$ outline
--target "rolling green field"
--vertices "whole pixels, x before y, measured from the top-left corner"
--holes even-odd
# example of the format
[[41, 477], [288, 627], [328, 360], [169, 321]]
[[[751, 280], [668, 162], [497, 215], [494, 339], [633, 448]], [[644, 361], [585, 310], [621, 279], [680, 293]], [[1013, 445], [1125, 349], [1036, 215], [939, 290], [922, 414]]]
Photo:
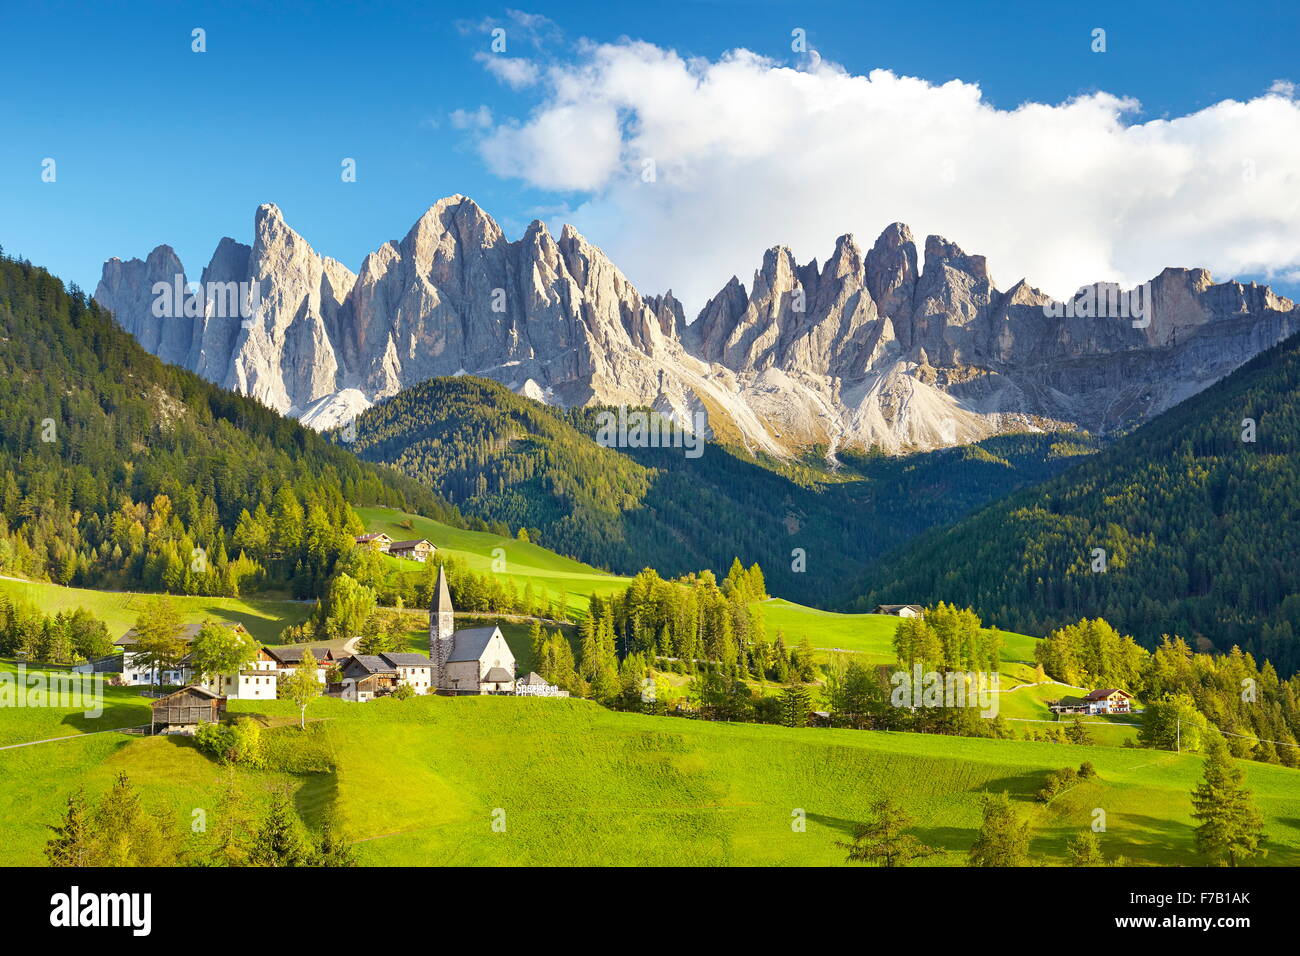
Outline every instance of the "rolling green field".
[[[0, 747], [32, 741], [47, 740], [146, 724], [150, 721], [149, 700], [141, 696], [139, 687], [112, 687], [97, 678], [102, 695], [102, 712], [98, 715], [89, 714], [84, 710], [49, 707], [7, 707], [0, 711]], [[27, 670], [27, 675], [52, 673], [42, 669], [32, 668]], [[11, 667], [5, 666], [1, 670], [13, 674]]]
[[[787, 646], [796, 646], [805, 634], [823, 657], [836, 653], [860, 654], [870, 664], [892, 664], [895, 660], [892, 642], [900, 618], [891, 615], [851, 614], [825, 611], [801, 605], [779, 598], [771, 598], [756, 604], [763, 609], [765, 630], [771, 639], [779, 631], [783, 632]], [[1001, 671], [1004, 682], [1019, 683], [1034, 680], [1033, 649], [1039, 639], [1026, 635], [1002, 631]]]
[[[15, 599], [28, 601], [43, 612], [51, 614], [80, 607], [86, 608], [107, 625], [110, 637], [115, 639], [132, 627], [143, 606], [153, 595], [130, 592], [104, 591], [64, 587], [55, 584], [0, 578], [0, 590]], [[208, 618], [239, 622], [256, 638], [265, 643], [277, 643], [282, 629], [305, 619], [311, 611], [312, 603], [269, 599], [186, 596], [171, 596], [172, 600], [188, 624]]]
[[[629, 578], [608, 573], [555, 553], [535, 544], [493, 534], [459, 529], [419, 516], [384, 507], [364, 507], [356, 509], [369, 532], [384, 532], [395, 540], [425, 538], [438, 547], [465, 561], [469, 568], [479, 573], [494, 572], [514, 581], [520, 592], [530, 582], [539, 598], [558, 599], [562, 592], [567, 594], [567, 606], [579, 616], [585, 615], [590, 595], [594, 593], [604, 596], [622, 591], [631, 582]], [[422, 569], [412, 562], [390, 557], [394, 573], [418, 574]], [[411, 527], [402, 527], [399, 522], [410, 521]], [[504, 566], [493, 564], [504, 559]]]
[[[286, 778], [296, 789], [299, 807], [310, 821], [332, 808], [363, 862], [371, 864], [574, 864], [811, 865], [843, 862], [838, 840], [847, 839], [873, 799], [889, 792], [915, 817], [918, 837], [947, 851], [934, 865], [961, 865], [978, 826], [980, 793], [1006, 790], [1034, 824], [1033, 854], [1040, 863], [1062, 864], [1067, 840], [1090, 824], [1096, 807], [1106, 811], [1105, 852], [1141, 864], [1195, 864], [1188, 793], [1200, 776], [1200, 758], [1158, 751], [889, 733], [724, 724], [614, 713], [578, 699], [427, 698], [356, 705], [326, 699], [311, 704], [335, 761], [332, 772], [294, 776], [267, 772], [243, 773], [253, 793]], [[147, 803], [187, 820], [193, 807], [213, 807], [220, 769], [186, 741], [109, 733], [0, 752], [0, 865], [40, 863], [43, 843], [69, 789], [82, 783], [93, 793], [104, 790], [119, 769], [127, 772]], [[1300, 771], [1246, 762], [1247, 780], [1267, 821], [1271, 865], [1300, 865]], [[1045, 805], [1032, 801], [1047, 772], [1085, 760], [1093, 762], [1099, 775]], [[288, 702], [236, 701], [231, 711], [282, 717], [293, 709]]]

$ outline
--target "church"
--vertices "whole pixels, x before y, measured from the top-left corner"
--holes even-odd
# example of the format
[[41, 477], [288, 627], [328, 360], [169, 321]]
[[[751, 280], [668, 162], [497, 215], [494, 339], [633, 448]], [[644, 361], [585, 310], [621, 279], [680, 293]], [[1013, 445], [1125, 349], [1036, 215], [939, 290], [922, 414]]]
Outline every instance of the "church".
[[512, 694], [515, 690], [515, 658], [499, 628], [494, 625], [455, 630], [454, 611], [445, 575], [445, 568], [440, 566], [435, 596], [430, 611], [429, 636], [430, 658], [433, 663], [433, 682], [439, 693], [461, 694]]

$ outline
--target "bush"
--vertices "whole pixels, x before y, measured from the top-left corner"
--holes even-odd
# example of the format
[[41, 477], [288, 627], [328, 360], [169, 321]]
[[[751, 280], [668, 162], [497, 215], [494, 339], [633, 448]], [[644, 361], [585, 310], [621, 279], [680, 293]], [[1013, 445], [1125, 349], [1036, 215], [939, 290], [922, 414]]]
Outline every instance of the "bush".
[[1045, 785], [1036, 796], [1042, 802], [1048, 802], [1057, 795], [1075, 785], [1079, 779], [1079, 773], [1073, 768], [1066, 767], [1049, 773]]
[[213, 756], [224, 763], [254, 768], [261, 767], [264, 762], [264, 751], [260, 726], [249, 717], [242, 717], [231, 723], [201, 723], [196, 734], [196, 742], [200, 750]]

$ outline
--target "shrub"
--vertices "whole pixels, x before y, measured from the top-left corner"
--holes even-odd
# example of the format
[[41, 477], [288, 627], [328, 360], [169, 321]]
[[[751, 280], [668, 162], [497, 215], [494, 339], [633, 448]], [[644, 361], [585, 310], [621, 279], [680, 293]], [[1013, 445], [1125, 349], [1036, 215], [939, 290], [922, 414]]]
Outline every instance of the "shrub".
[[242, 717], [231, 723], [201, 723], [196, 734], [196, 742], [200, 750], [217, 758], [220, 762], [255, 768], [262, 766], [264, 762], [264, 751], [260, 726], [249, 717]]
[[1037, 795], [1037, 799], [1043, 802], [1048, 802], [1057, 795], [1073, 786], [1078, 782], [1080, 775], [1074, 768], [1067, 767], [1049, 773], [1045, 785]]

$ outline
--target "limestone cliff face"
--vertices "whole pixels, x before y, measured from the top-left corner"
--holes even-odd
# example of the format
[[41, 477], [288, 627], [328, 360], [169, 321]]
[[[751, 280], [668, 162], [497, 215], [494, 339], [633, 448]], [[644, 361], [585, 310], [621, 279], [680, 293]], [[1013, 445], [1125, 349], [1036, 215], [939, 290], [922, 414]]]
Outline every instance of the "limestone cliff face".
[[[1056, 303], [1023, 280], [1000, 292], [985, 261], [940, 236], [926, 237], [923, 261], [907, 225], [890, 224], [865, 254], [852, 236], [841, 236], [826, 264], [799, 264], [784, 246], [768, 249], [748, 288], [734, 276], [689, 324], [672, 292], [645, 298], [604, 254], [568, 225], [557, 239], [537, 220], [514, 242], [473, 200], [457, 195], [435, 202], [401, 239], [386, 243], [365, 258], [357, 273], [314, 251], [271, 204], [257, 208], [252, 246], [223, 238], [201, 277], [204, 288], [243, 283], [261, 293], [256, 315], [232, 315], [209, 302], [195, 315], [157, 316], [155, 283], [186, 283], [183, 266], [169, 247], [160, 245], [144, 261], [109, 259], [94, 297], [153, 353], [321, 428], [347, 421], [370, 403], [429, 377], [469, 373], [491, 377], [526, 395], [565, 406], [599, 403], [650, 405], [690, 423], [705, 414], [712, 434], [778, 455], [818, 442], [835, 449], [876, 445], [893, 452], [965, 443], [999, 432], [1054, 427], [1106, 430], [1131, 425], [1178, 403], [1300, 327], [1300, 309], [1262, 286], [1214, 282], [1204, 270], [1170, 268], [1151, 281], [1151, 322]], [[1076, 299], [1104, 300], [1123, 290], [1098, 284]]]

